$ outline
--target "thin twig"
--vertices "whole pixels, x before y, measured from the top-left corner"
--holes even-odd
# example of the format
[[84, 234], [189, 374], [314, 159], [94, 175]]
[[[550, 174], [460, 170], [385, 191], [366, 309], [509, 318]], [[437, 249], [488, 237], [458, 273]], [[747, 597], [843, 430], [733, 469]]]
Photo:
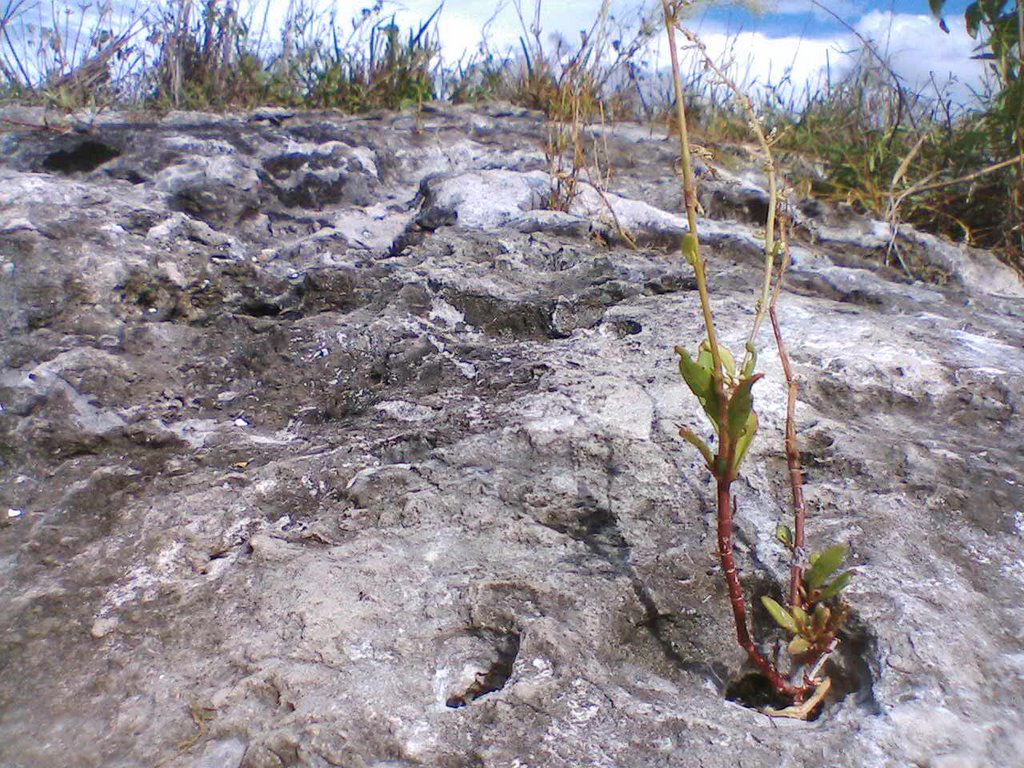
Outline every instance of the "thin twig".
[[801, 592], [805, 562], [805, 535], [806, 505], [803, 490], [803, 478], [797, 434], [795, 414], [798, 390], [798, 384], [794, 376], [776, 312], [777, 302], [785, 273], [791, 261], [791, 253], [783, 224], [782, 231], [783, 255], [771, 300], [769, 314], [787, 386], [787, 410], [785, 430], [785, 450], [790, 481], [794, 522], [790, 576], [789, 605], [802, 607]]
[[697, 199], [686, 122], [686, 118], [674, 31], [677, 23], [678, 2], [670, 4], [669, 0], [662, 0], [663, 9], [670, 49], [679, 128], [684, 198], [690, 231], [684, 238], [683, 249], [695, 272], [712, 358], [711, 382], [717, 401], [717, 412], [713, 418], [716, 422], [718, 437], [717, 453], [713, 458], [710, 468], [716, 479], [717, 493], [717, 552], [727, 586], [735, 625], [737, 641], [776, 691], [796, 701], [802, 700], [808, 689], [804, 686], [794, 685], [781, 674], [775, 664], [763, 654], [752, 637], [748, 624], [746, 601], [735, 560], [733, 529], [737, 503], [731, 492], [731, 487], [737, 476], [735, 457], [739, 435], [732, 433], [727, 416], [734, 390], [726, 385], [726, 373], [722, 366], [721, 353], [715, 336], [703, 259], [700, 253], [696, 222]]
[[699, 52], [706, 65], [732, 93], [747, 117], [749, 128], [754, 135], [764, 154], [764, 168], [768, 183], [768, 210], [766, 218], [764, 248], [764, 269], [761, 289], [756, 307], [755, 316], [747, 342], [740, 370], [744, 370], [753, 353], [755, 343], [761, 327], [769, 299], [774, 262], [777, 251], [775, 239], [775, 231], [777, 216], [777, 206], [780, 196], [771, 145], [762, 128], [760, 119], [754, 109], [753, 102], [711, 57], [702, 41], [690, 30], [680, 26], [681, 32]]
[[[896, 195], [890, 190], [887, 218], [890, 230], [890, 236], [886, 251], [886, 260], [891, 253], [895, 253], [906, 274], [911, 277], [914, 277], [904, 260], [896, 242], [899, 234], [898, 223], [899, 208], [907, 198], [924, 192], [969, 182], [986, 175], [1024, 162], [1024, 153], [1013, 158], [996, 163], [974, 172], [950, 180], [932, 181], [938, 173], [929, 174], [925, 179]], [[900, 166], [905, 172], [904, 165], [909, 165], [909, 161], [920, 146], [924, 137], [922, 138]], [[899, 170], [893, 178], [893, 187], [897, 183], [902, 174]]]
[[969, 182], [988, 174], [1015, 164], [1024, 163], [1024, 152], [1013, 158], [996, 163], [979, 170], [954, 179], [914, 186], [902, 193], [897, 200], [897, 204], [907, 197], [927, 191], [957, 184]]
[[[666, 32], [668, 37], [678, 124], [682, 170], [683, 199], [690, 236], [698, 241], [697, 212], [698, 202], [691, 157], [685, 107], [675, 34], [677, 19], [678, 5], [662, 0], [663, 12], [666, 24]], [[699, 253], [693, 264], [698, 286], [698, 290], [716, 378], [722, 370], [722, 362], [714, 324], [707, 284], [705, 265]]]

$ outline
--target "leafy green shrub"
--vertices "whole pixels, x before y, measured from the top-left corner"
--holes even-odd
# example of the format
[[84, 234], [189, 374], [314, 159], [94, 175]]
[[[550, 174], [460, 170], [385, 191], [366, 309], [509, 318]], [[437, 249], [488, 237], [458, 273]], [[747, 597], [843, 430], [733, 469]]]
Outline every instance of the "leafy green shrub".
[[332, 31], [333, 44], [329, 47], [319, 40], [298, 56], [306, 59], [307, 105], [336, 108], [352, 112], [374, 109], [397, 109], [419, 105], [435, 98], [434, 83], [440, 48], [431, 28], [441, 10], [441, 5], [416, 30], [408, 30], [405, 37], [393, 18], [380, 17], [381, 7], [379, 3], [357, 22], [354, 30], [359, 33], [365, 27], [365, 35], [351, 35], [346, 45], [339, 45], [337, 31]]
[[[983, 153], [992, 173], [975, 176], [968, 181], [973, 183], [984, 177], [984, 181], [971, 189], [975, 196], [980, 194], [986, 202], [977, 209], [994, 208], [1010, 226], [984, 223], [982, 243], [1002, 249], [1024, 271], [1024, 74], [1022, 70], [1024, 38], [1024, 5], [1018, 0], [979, 0], [966, 6], [964, 18], [967, 32], [981, 43], [979, 58], [986, 61], [994, 86], [984, 95], [982, 115], [958, 134], [957, 143], [966, 154]], [[929, 0], [932, 12], [940, 18], [940, 25], [945, 28], [941, 15], [946, 0]]]
[[[357, 14], [347, 35], [333, 12], [324, 15], [312, 0], [291, 5], [278, 50], [266, 42], [266, 19], [242, 16], [233, 0], [169, 0], [137, 17], [121, 19], [107, 2], [97, 14], [87, 15], [88, 5], [64, 17], [77, 19], [77, 27], [57, 18], [33, 20], [26, 15], [33, 8], [23, 0], [13, 0], [0, 15], [0, 92], [23, 101], [43, 101], [66, 110], [97, 101], [102, 94], [107, 103], [143, 103], [159, 107], [211, 109], [246, 108], [261, 104], [337, 108], [352, 112], [413, 106], [434, 98], [440, 63], [440, 49], [434, 27], [441, 6], [419, 27], [405, 31], [383, 13], [381, 0]], [[25, 61], [31, 50], [36, 50], [35, 61]], [[32, 30], [41, 30], [36, 42]]]
[[160, 20], [152, 38], [159, 46], [152, 97], [155, 102], [168, 106], [209, 108], [252, 104], [258, 91], [260, 66], [258, 56], [249, 48], [248, 29], [231, 1], [221, 6], [219, 0], [203, 0], [200, 6], [189, 0], [177, 0], [162, 7]]

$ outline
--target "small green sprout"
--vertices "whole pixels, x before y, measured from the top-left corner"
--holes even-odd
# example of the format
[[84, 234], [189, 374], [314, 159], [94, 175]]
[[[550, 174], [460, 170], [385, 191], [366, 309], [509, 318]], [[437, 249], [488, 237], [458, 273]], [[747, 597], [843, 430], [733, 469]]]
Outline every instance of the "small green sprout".
[[[792, 605], [787, 609], [769, 596], [761, 596], [762, 604], [777, 624], [791, 635], [787, 650], [795, 659], [812, 655], [816, 658], [828, 652], [849, 614], [849, 610], [840, 598], [840, 594], [850, 582], [854, 572], [848, 570], [841, 573], [830, 582], [826, 580], [839, 569], [848, 551], [846, 545], [835, 545], [811, 556], [811, 565], [804, 577], [804, 605]], [[787, 526], [779, 526], [778, 538], [785, 543], [792, 535]]]

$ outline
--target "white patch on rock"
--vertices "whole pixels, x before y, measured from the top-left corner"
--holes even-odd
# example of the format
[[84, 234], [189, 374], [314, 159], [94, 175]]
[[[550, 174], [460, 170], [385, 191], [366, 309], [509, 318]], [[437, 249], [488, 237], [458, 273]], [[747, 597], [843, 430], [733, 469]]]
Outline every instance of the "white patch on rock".
[[192, 764], [192, 768], [238, 768], [241, 764], [247, 750], [247, 742], [237, 737], [223, 739], [208, 742], [197, 760]]
[[579, 193], [569, 207], [569, 213], [584, 218], [601, 222], [609, 227], [614, 226], [616, 218], [621, 227], [635, 236], [641, 233], [668, 235], [684, 232], [688, 229], [685, 218], [681, 215], [667, 212], [645, 202], [626, 198], [610, 192], [601, 195], [591, 184], [581, 183], [579, 189]]
[[442, 298], [436, 296], [432, 299], [431, 308], [428, 317], [432, 322], [440, 322], [450, 327], [455, 327], [457, 324], [465, 322], [465, 317], [463, 313]]
[[131, 569], [121, 582], [107, 590], [102, 601], [104, 607], [101, 611], [102, 615], [122, 607], [136, 599], [139, 595], [159, 583], [159, 579], [147, 565], [140, 565]]
[[206, 182], [215, 182], [245, 191], [257, 190], [261, 185], [258, 174], [239, 159], [237, 155], [221, 155], [207, 156], [198, 155], [189, 157], [183, 164], [170, 166], [162, 170], [154, 179], [156, 189], [173, 194]]
[[116, 617], [105, 617], [103, 618], [97, 618], [93, 623], [90, 632], [93, 637], [97, 639], [102, 639], [116, 629], [120, 620]]
[[149, 229], [146, 236], [149, 241], [166, 242], [178, 240], [193, 240], [211, 247], [225, 247], [234, 251], [238, 246], [236, 239], [217, 231], [204, 222], [200, 221], [180, 212], [174, 212], [165, 220]]
[[235, 155], [237, 150], [231, 143], [225, 140], [213, 139], [201, 139], [193, 136], [181, 135], [167, 137], [163, 142], [165, 147], [179, 151], [186, 154], [201, 155]]
[[523, 426], [533, 444], [540, 447], [557, 441], [574, 431], [581, 418], [565, 396], [556, 399], [550, 398], [533, 398], [521, 405], [520, 412], [524, 420]]
[[588, 422], [601, 432], [632, 439], [650, 440], [655, 414], [653, 400], [643, 388], [631, 382], [607, 376], [595, 377], [582, 395], [579, 407]]
[[[986, 366], [997, 364], [1005, 365], [1016, 373], [1024, 373], [1024, 367], [1013, 363], [1020, 358], [1020, 350], [997, 340], [962, 330], [956, 330], [951, 334], [963, 344], [962, 349], [969, 354], [976, 364], [976, 370], [981, 370]], [[1000, 369], [992, 369], [998, 374], [1006, 373]]]
[[332, 234], [336, 231], [345, 237], [349, 243], [368, 250], [387, 250], [408, 227], [414, 216], [412, 212], [393, 213], [381, 204], [364, 209], [352, 207], [333, 215], [333, 229], [320, 231], [302, 242], [311, 242], [328, 237], [328, 231]]
[[367, 147], [356, 147], [350, 149], [351, 157], [359, 162], [362, 166], [363, 170], [375, 178], [379, 179], [379, 172], [377, 162], [377, 155], [373, 150]]
[[374, 406], [375, 410], [390, 418], [401, 421], [414, 422], [429, 420], [435, 416], [435, 411], [428, 407], [402, 400], [383, 401]]
[[430, 182], [432, 197], [431, 207], [454, 212], [457, 216], [457, 226], [465, 228], [491, 229], [500, 227], [522, 212], [541, 207], [550, 189], [548, 174], [538, 171], [523, 173], [505, 170], [483, 170], [469, 172]]

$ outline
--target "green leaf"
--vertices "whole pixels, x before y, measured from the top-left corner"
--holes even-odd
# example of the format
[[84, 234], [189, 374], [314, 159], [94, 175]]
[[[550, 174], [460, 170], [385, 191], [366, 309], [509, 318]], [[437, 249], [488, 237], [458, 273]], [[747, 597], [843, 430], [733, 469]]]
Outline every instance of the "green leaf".
[[688, 428], [682, 427], [679, 431], [679, 435], [688, 442], [699, 450], [703, 457], [709, 468], [713, 468], [714, 460], [713, 455], [710, 449], [707, 445], [698, 435]]
[[756, 412], [751, 411], [747, 423], [742, 434], [736, 442], [736, 446], [733, 458], [733, 466], [734, 472], [738, 470], [749, 449], [758, 428], [758, 418]]
[[980, 3], [984, 17], [987, 21], [992, 22], [996, 21], [1003, 15], [1003, 11], [1007, 3], [1007, 0], [980, 0]]
[[792, 616], [776, 601], [770, 597], [766, 596], [761, 596], [761, 602], [778, 625], [793, 634], [798, 634], [799, 630], [797, 625]]
[[972, 38], [977, 38], [982, 18], [982, 13], [978, 2], [969, 5], [966, 9], [964, 14], [966, 30]]
[[714, 365], [713, 357], [706, 342], [701, 344], [697, 360], [698, 364], [699, 364], [713, 373]]
[[810, 626], [810, 622], [808, 614], [799, 606], [794, 605], [790, 609], [791, 614], [800, 632]]
[[775, 535], [778, 540], [788, 548], [792, 548], [794, 540], [792, 531], [786, 524], [778, 524]]
[[748, 379], [753, 375], [757, 360], [757, 354], [755, 346], [749, 341], [745, 347], [748, 354], [748, 358], [741, 373], [741, 379]]
[[[718, 345], [719, 357], [725, 373], [731, 378], [735, 378], [735, 374], [736, 366], [735, 359], [730, 350], [722, 345]], [[712, 360], [710, 341], [706, 339], [701, 343], [700, 350], [699, 360], [704, 359], [705, 353], [708, 360]], [[713, 369], [713, 363], [707, 366]]]
[[728, 433], [734, 443], [738, 442], [739, 438], [743, 436], [745, 430], [749, 425], [749, 419], [753, 409], [752, 386], [765, 375], [757, 374], [740, 382], [731, 396], [727, 409], [727, 419]]
[[831, 614], [830, 610], [826, 605], [819, 603], [815, 606], [814, 615], [814, 625], [815, 629], [821, 630], [827, 627]]
[[710, 396], [713, 389], [713, 382], [711, 371], [695, 361], [684, 348], [676, 346], [674, 351], [680, 356], [679, 369], [683, 379], [695, 396], [703, 402]]
[[719, 355], [726, 373], [733, 379], [735, 376], [736, 365], [734, 357], [729, 349], [719, 344]]
[[848, 551], [846, 545], [834, 545], [817, 554], [812, 560], [812, 564], [805, 575], [806, 585], [812, 589], [818, 589], [831, 574], [839, 568]]
[[684, 256], [691, 265], [695, 267], [699, 259], [699, 241], [696, 235], [689, 233], [683, 235], [681, 249]]
[[841, 574], [826, 587], [824, 588], [819, 597], [820, 600], [828, 600], [838, 595], [842, 590], [846, 588], [854, 575], [852, 571], [846, 571]]
[[802, 637], [796, 636], [789, 642], [788, 649], [791, 656], [799, 656], [809, 652], [811, 646], [808, 640]]
[[682, 377], [690, 389], [698, 399], [705, 412], [717, 429], [719, 422], [719, 416], [718, 399], [710, 364], [710, 354], [707, 359], [708, 365], [704, 366], [705, 359], [703, 351], [696, 362], [685, 349], [677, 346], [675, 350], [680, 357], [679, 369]]

